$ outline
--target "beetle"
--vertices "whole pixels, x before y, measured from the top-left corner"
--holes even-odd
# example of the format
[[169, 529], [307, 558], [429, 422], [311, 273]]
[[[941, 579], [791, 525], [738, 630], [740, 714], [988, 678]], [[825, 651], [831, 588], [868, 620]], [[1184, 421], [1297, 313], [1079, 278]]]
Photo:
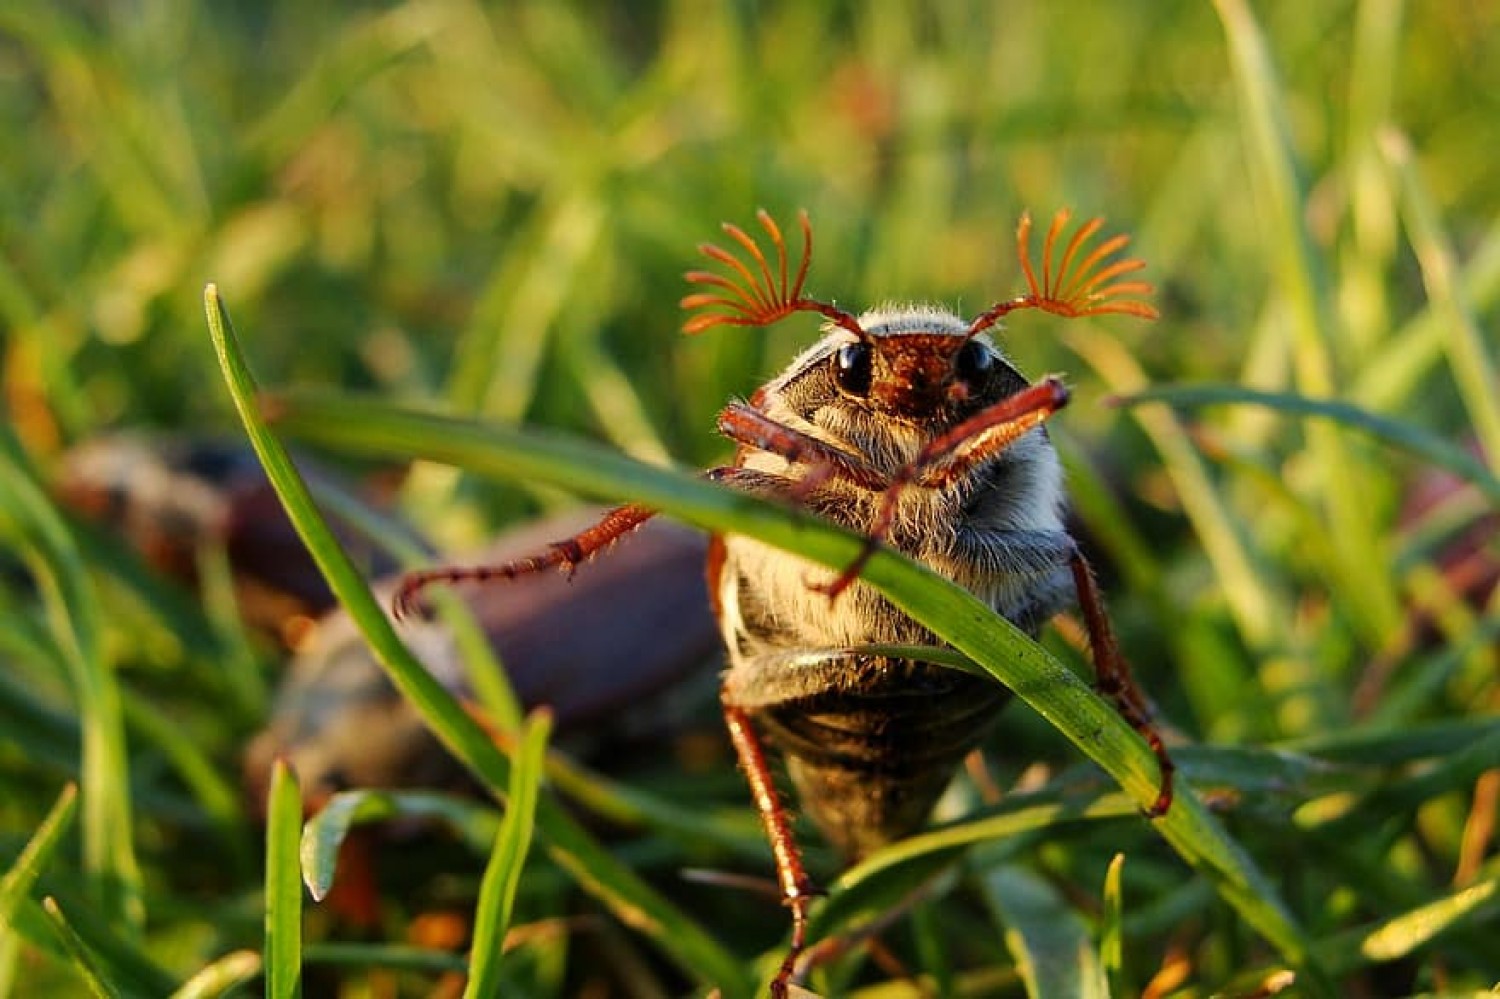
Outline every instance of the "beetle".
[[[741, 253], [707, 243], [699, 249], [718, 269], [689, 271], [688, 334], [723, 326], [763, 327], [802, 311], [823, 317], [822, 337], [746, 401], [724, 407], [717, 428], [737, 446], [733, 463], [705, 474], [748, 493], [808, 509], [867, 538], [860, 557], [836, 573], [747, 537], [714, 537], [708, 559], [709, 587], [729, 660], [720, 691], [725, 720], [773, 852], [780, 889], [792, 915], [792, 940], [771, 991], [783, 996], [798, 970], [814, 888], [805, 870], [764, 748], [767, 741], [782, 753], [802, 807], [829, 841], [851, 860], [918, 830], [963, 758], [986, 732], [1011, 693], [991, 680], [927, 662], [883, 654], [875, 646], [938, 646], [937, 638], [858, 578], [875, 547], [887, 543], [967, 588], [1033, 638], [1054, 615], [1076, 604], [1089, 634], [1098, 688], [1152, 747], [1160, 767], [1159, 793], [1147, 815], [1160, 816], [1172, 805], [1173, 764], [1117, 646], [1094, 575], [1063, 522], [1066, 499], [1060, 463], [1043, 423], [1068, 402], [1068, 390], [1057, 376], [1029, 382], [990, 335], [1005, 315], [1028, 308], [1070, 318], [1116, 313], [1154, 320], [1150, 285], [1131, 276], [1145, 263], [1117, 256], [1128, 238], [1118, 234], [1089, 247], [1103, 220], [1091, 219], [1061, 243], [1070, 215], [1058, 212], [1045, 236], [1040, 279], [1029, 255], [1031, 218], [1022, 215], [1016, 243], [1028, 290], [967, 320], [932, 306], [887, 306], [857, 315], [803, 292], [812, 257], [812, 229], [805, 211], [798, 216], [804, 250], [793, 272], [780, 226], [764, 210], [756, 216], [775, 253], [774, 265], [757, 241], [736, 225], [723, 226]], [[596, 525], [528, 558], [498, 565], [440, 568], [409, 575], [396, 595], [397, 614], [409, 613], [428, 584], [514, 579], [552, 568], [571, 570], [651, 518], [653, 510], [630, 504], [608, 512]]]

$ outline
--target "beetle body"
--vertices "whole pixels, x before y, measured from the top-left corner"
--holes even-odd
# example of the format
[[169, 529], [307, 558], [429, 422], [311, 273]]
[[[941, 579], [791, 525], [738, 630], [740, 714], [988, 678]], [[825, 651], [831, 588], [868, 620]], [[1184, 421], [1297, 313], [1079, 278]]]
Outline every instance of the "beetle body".
[[[959, 761], [976, 743], [1009, 698], [1008, 690], [974, 675], [910, 660], [850, 651], [867, 646], [933, 646], [937, 638], [858, 580], [831, 603], [826, 591], [838, 575], [742, 536], [717, 541], [711, 584], [730, 662], [724, 697], [749, 710], [786, 759], [800, 802], [828, 839], [851, 857], [907, 835], [922, 825]], [[767, 495], [797, 502], [865, 536], [876, 532], [883, 494], [880, 488], [942, 434], [1029, 385], [986, 336], [968, 337], [968, 324], [939, 309], [881, 309], [858, 317], [870, 345], [836, 326], [753, 399], [751, 405], [772, 420], [865, 461], [876, 474], [868, 486], [837, 475], [809, 484], [818, 467], [742, 444], [736, 465], [754, 475], [740, 480]], [[942, 489], [907, 489], [885, 533], [886, 542], [962, 585], [1033, 636], [1044, 622], [1073, 601], [1066, 559], [1061, 468], [1044, 428], [1038, 427]]]
[[[859, 316], [803, 294], [813, 239], [805, 212], [799, 219], [805, 250], [792, 270], [780, 228], [764, 211], [757, 216], [775, 251], [774, 263], [742, 228], [725, 225], [740, 254], [709, 244], [699, 248], [719, 269], [687, 273], [698, 290], [683, 299], [689, 334], [720, 326], [766, 326], [799, 311], [824, 317], [823, 336], [775, 380], [720, 413], [718, 429], [737, 446], [733, 464], [709, 471], [709, 477], [747, 493], [809, 509], [866, 537], [861, 556], [839, 573], [741, 536], [716, 538], [709, 553], [709, 583], [730, 663], [720, 692], [725, 720], [771, 846], [783, 898], [794, 914], [791, 943], [771, 990], [783, 996], [798, 970], [814, 889], [805, 872], [761, 739], [782, 751], [802, 804], [832, 843], [853, 859], [922, 825], [960, 759], [975, 746], [1010, 694], [985, 678], [924, 661], [919, 648], [940, 645], [935, 636], [858, 579], [865, 561], [880, 544], [889, 544], [960, 584], [1032, 636], [1058, 611], [1076, 602], [1090, 637], [1099, 689], [1155, 750], [1162, 773], [1153, 816], [1171, 806], [1173, 766], [1115, 645], [1093, 575], [1064, 527], [1061, 467], [1042, 425], [1069, 397], [1056, 377], [1029, 383], [1003, 355], [987, 333], [1012, 310], [1035, 309], [1070, 318], [1115, 312], [1153, 319], [1156, 311], [1138, 298], [1152, 289], [1126, 276], [1144, 265], [1137, 259], [1110, 260], [1127, 241], [1122, 235], [1085, 247], [1103, 223], [1092, 219], [1059, 244], [1068, 213], [1059, 212], [1046, 235], [1040, 280], [1029, 259], [1030, 220], [1023, 217], [1016, 239], [1029, 292], [991, 307], [970, 321], [927, 306], [877, 309]], [[651, 518], [653, 511], [634, 505], [615, 509], [595, 526], [534, 556], [500, 565], [441, 569], [409, 575], [395, 599], [400, 613], [428, 583], [515, 578], [555, 566], [570, 570]]]

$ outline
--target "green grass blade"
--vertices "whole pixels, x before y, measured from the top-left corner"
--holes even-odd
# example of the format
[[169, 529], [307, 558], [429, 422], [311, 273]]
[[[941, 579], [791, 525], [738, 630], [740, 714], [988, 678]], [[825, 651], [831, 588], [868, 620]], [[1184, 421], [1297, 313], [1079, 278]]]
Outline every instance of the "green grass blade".
[[[1292, 356], [1299, 392], [1322, 398], [1336, 393], [1336, 377], [1333, 362], [1336, 339], [1331, 292], [1305, 227], [1306, 206], [1285, 114], [1286, 106], [1264, 36], [1245, 0], [1215, 0], [1229, 44], [1234, 77], [1243, 110], [1252, 180], [1257, 188], [1263, 216], [1268, 219], [1266, 236], [1277, 289], [1285, 299], [1291, 318]], [[1339, 528], [1331, 533], [1340, 562], [1332, 568], [1366, 634], [1377, 642], [1389, 635], [1399, 624], [1399, 606], [1388, 576], [1366, 571], [1372, 552], [1379, 551], [1365, 471], [1346, 451], [1340, 439], [1327, 428], [1314, 426], [1308, 434], [1308, 448], [1320, 475], [1320, 488], [1326, 520]]]
[[1265, 392], [1236, 386], [1195, 384], [1166, 386], [1143, 390], [1114, 400], [1115, 405], [1128, 408], [1151, 402], [1158, 402], [1181, 408], [1231, 404], [1259, 406], [1292, 416], [1328, 420], [1347, 428], [1361, 432], [1404, 450], [1471, 483], [1493, 501], [1500, 505], [1500, 480], [1488, 467], [1462, 448], [1417, 426], [1367, 411], [1351, 404], [1335, 400], [1314, 399], [1295, 394]]
[[62, 517], [51, 503], [10, 432], [0, 428], [0, 530], [8, 518], [25, 540], [26, 553], [42, 597], [53, 641], [67, 669], [78, 705], [82, 743], [81, 818], [85, 870], [93, 877], [90, 889], [105, 913], [118, 917], [122, 925], [139, 930], [145, 919], [139, 864], [135, 852], [128, 760], [119, 686], [105, 653], [99, 604], [85, 565]]
[[303, 892], [298, 852], [302, 828], [303, 804], [296, 775], [284, 761], [278, 759], [273, 765], [267, 805], [266, 897], [264, 958], [267, 999], [297, 999], [302, 991], [302, 926]]
[[1005, 938], [1019, 968], [1028, 994], [1036, 999], [1074, 995], [1080, 999], [1105, 999], [1109, 995], [1107, 983], [1086, 923], [1044, 878], [1018, 865], [1005, 864], [985, 872], [979, 879], [984, 899], [1005, 927]]
[[478, 854], [492, 847], [500, 822], [493, 809], [453, 796], [416, 792], [392, 792], [373, 790], [356, 790], [333, 795], [304, 827], [301, 835], [300, 854], [303, 879], [312, 897], [321, 902], [333, 885], [339, 852], [351, 829], [356, 825], [398, 819], [437, 820], [443, 822]]
[[83, 979], [91, 994], [98, 999], [125, 999], [126, 993], [107, 977], [88, 945], [72, 926], [55, 898], [46, 897], [42, 904], [45, 913], [73, 961], [74, 967]]
[[[632, 500], [669, 513], [708, 531], [747, 535], [833, 569], [848, 565], [862, 550], [862, 539], [808, 513], [764, 501], [676, 472], [649, 467], [604, 449], [558, 435], [487, 426], [428, 413], [406, 411], [368, 399], [322, 394], [281, 397], [276, 402], [279, 423], [291, 433], [323, 444], [369, 453], [413, 455], [459, 465], [480, 474], [556, 485], [596, 499]], [[864, 578], [901, 608], [1007, 685], [1120, 782], [1141, 808], [1155, 798], [1158, 781], [1154, 757], [1139, 736], [1074, 674], [968, 592], [922, 566], [886, 549], [871, 557]], [[1163, 836], [1296, 966], [1308, 958], [1302, 935], [1270, 884], [1185, 787], [1169, 814], [1155, 823]], [[1306, 985], [1316, 992], [1316, 971]]]
[[1123, 917], [1124, 906], [1123, 895], [1123, 869], [1125, 858], [1124, 853], [1116, 853], [1107, 868], [1102, 896], [1102, 911], [1100, 920], [1099, 941], [1100, 960], [1109, 988], [1109, 995], [1125, 995], [1125, 975]]
[[[510, 766], [485, 731], [405, 648], [369, 588], [330, 533], [284, 448], [269, 430], [260, 412], [258, 392], [216, 291], [211, 285], [204, 294], [208, 323], [225, 380], [252, 443], [298, 531], [334, 591], [398, 689], [414, 705], [444, 744], [498, 796], [509, 784]], [[537, 805], [537, 824], [553, 858], [586, 888], [609, 906], [622, 921], [648, 936], [688, 972], [718, 986], [727, 997], [744, 996], [752, 989], [744, 968], [697, 925], [612, 856], [551, 799], [545, 796]]]
[[231, 992], [261, 976], [263, 969], [262, 955], [254, 951], [242, 950], [230, 953], [208, 964], [193, 975], [171, 995], [171, 999], [215, 999]]
[[520, 748], [514, 762], [508, 807], [482, 880], [475, 920], [468, 981], [464, 993], [465, 999], [484, 999], [501, 995], [502, 982], [500, 972], [502, 948], [509, 926], [516, 893], [532, 838], [538, 790], [542, 781], [547, 741], [551, 728], [550, 716], [543, 713], [532, 717], [523, 729]]
[[15, 932], [14, 923], [15, 915], [22, 901], [28, 897], [40, 873], [48, 864], [62, 836], [71, 825], [77, 809], [77, 786], [71, 783], [66, 785], [46, 817], [33, 833], [20, 854], [0, 882], [0, 940], [11, 940]]
[[1448, 333], [1446, 348], [1449, 366], [1477, 436], [1483, 446], [1492, 470], [1500, 470], [1500, 377], [1470, 305], [1465, 298], [1456, 275], [1457, 266], [1451, 242], [1443, 230], [1431, 196], [1416, 167], [1409, 143], [1401, 134], [1391, 130], [1382, 136], [1383, 147], [1400, 180], [1405, 220], [1429, 296]]
[[[177, 977], [162, 967], [130, 928], [96, 909], [86, 898], [60, 894], [52, 901], [59, 907], [66, 910], [68, 930], [86, 950], [90, 964], [113, 987], [129, 995], [155, 997], [167, 994], [176, 986]], [[44, 918], [51, 923], [51, 917], [44, 914]]]

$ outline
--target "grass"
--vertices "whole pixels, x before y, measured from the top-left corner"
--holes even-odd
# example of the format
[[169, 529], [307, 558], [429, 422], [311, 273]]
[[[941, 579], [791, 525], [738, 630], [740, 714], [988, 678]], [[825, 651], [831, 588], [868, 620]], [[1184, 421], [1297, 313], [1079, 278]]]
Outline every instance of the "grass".
[[[809, 289], [855, 310], [884, 299], [935, 299], [972, 313], [1019, 288], [1010, 236], [1018, 213], [1067, 206], [1134, 234], [1165, 317], [1156, 324], [1015, 317], [1004, 342], [1026, 373], [1066, 372], [1075, 400], [1055, 422], [1085, 540], [1101, 567], [1123, 645], [1173, 733], [1185, 788], [1179, 809], [1153, 825], [1136, 814], [1154, 790], [1151, 754], [1073, 676], [1087, 669], [1061, 627], [1035, 648], [902, 559], [873, 559], [869, 578], [1022, 695], [933, 828], [844, 872], [815, 848], [812, 866], [831, 894], [814, 914], [814, 937], [870, 931], [940, 994], [1247, 994], [1297, 977], [1300, 994], [1473, 995], [1497, 984], [1495, 818], [1500, 796], [1495, 597], [1463, 576], [1495, 570], [1496, 406], [1500, 24], [1483, 7], [1375, 1], [1294, 12], [1240, 2], [1005, 8], [982, 5], [655, 4], [604, 14], [582, 4], [515, 3], [487, 11], [453, 0], [323, 12], [280, 2], [242, 10], [149, 0], [119, 13], [21, 0], [0, 11], [0, 102], [27, 137], [0, 161], [0, 539], [0, 995], [459, 994], [474, 925], [475, 989], [512, 995], [753, 993], [785, 942], [786, 914], [735, 885], [684, 877], [685, 868], [769, 876], [769, 858], [708, 703], [643, 759], [587, 759], [567, 732], [534, 732], [525, 766], [408, 657], [284, 456], [283, 439], [357, 475], [419, 458], [393, 496], [398, 517], [447, 551], [583, 497], [645, 499], [704, 529], [744, 531], [837, 565], [857, 541], [702, 483], [683, 471], [724, 460], [713, 414], [778, 371], [813, 334], [811, 323], [679, 338], [681, 277], [721, 221], [808, 208], [818, 237]], [[289, 774], [272, 804], [238, 799], [239, 754], [264, 718], [280, 655], [241, 622], [219, 551], [203, 552], [202, 595], [190, 595], [58, 508], [50, 490], [64, 448], [113, 428], [245, 436], [245, 424], [339, 593], [410, 700], [491, 795], [474, 800], [430, 786], [340, 798], [294, 847], [298, 796]], [[385, 848], [376, 924], [355, 928], [322, 895], [337, 845], [372, 821], [407, 816], [452, 832]], [[913, 987], [858, 947], [809, 980], [823, 994], [910, 995]], [[520, 714], [487, 663], [470, 667], [509, 732]], [[200, 293], [210, 280], [235, 317], [237, 348], [214, 298], [206, 333]], [[267, 428], [249, 373], [278, 401]]]

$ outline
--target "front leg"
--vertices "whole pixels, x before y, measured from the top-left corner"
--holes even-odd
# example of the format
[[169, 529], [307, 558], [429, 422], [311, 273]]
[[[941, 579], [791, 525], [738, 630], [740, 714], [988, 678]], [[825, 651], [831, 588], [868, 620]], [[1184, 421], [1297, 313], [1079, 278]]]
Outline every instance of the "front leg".
[[718, 428], [723, 435], [742, 446], [777, 455], [789, 463], [809, 466], [812, 475], [822, 481], [832, 477], [842, 478], [871, 490], [884, 490], [889, 484], [886, 476], [872, 466], [861, 456], [844, 450], [802, 431], [779, 422], [758, 408], [744, 403], [732, 403], [721, 412], [718, 421]]

